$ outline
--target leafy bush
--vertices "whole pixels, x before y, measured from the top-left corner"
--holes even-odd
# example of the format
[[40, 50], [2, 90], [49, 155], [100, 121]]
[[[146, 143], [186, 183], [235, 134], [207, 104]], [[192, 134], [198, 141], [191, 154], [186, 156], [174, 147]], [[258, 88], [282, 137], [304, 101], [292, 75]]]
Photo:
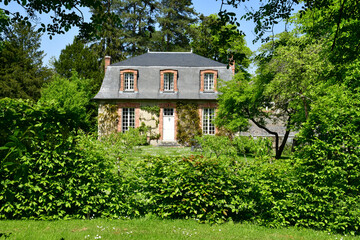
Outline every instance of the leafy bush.
[[299, 135], [300, 147], [296, 150], [294, 163], [299, 187], [293, 196], [293, 203], [296, 207], [290, 212], [289, 221], [301, 226], [353, 234], [358, 234], [360, 223], [360, 151], [359, 145], [360, 141], [360, 93], [349, 92], [345, 87], [335, 86], [328, 89], [327, 94], [313, 103], [311, 112]]
[[211, 157], [213, 153], [218, 158], [222, 156], [224, 157], [228, 157], [243, 156], [247, 154], [252, 154], [255, 158], [260, 159], [267, 159], [271, 158], [272, 150], [272, 143], [271, 139], [267, 138], [259, 138], [255, 139], [251, 137], [239, 136], [232, 139], [228, 138], [230, 137], [222, 136], [206, 135], [201, 137], [197, 136], [195, 139], [196, 141], [201, 147], [203, 151], [204, 155]]
[[195, 137], [196, 141], [200, 144], [204, 154], [210, 157], [211, 157], [214, 153], [217, 158], [221, 156], [235, 156], [236, 154], [236, 150], [232, 145], [231, 140], [227, 137], [223, 136], [205, 135], [201, 137]]
[[69, 79], [61, 77], [58, 75], [54, 75], [51, 80], [41, 91], [41, 97], [39, 100], [40, 104], [48, 103], [52, 103], [57, 106], [55, 107], [59, 110], [66, 112], [80, 128], [87, 131], [94, 128], [96, 125], [95, 116], [93, 115], [97, 114], [97, 106], [94, 102], [90, 102], [90, 100], [93, 96], [91, 92], [92, 85], [90, 84], [91, 80], [87, 79], [79, 78], [77, 72], [71, 72], [72, 75]]
[[70, 116], [53, 105], [37, 105], [28, 101], [9, 99], [0, 99], [0, 107], [2, 114], [0, 118], [0, 125], [8, 127], [2, 128], [0, 138], [1, 143], [0, 190], [0, 219], [39, 218], [43, 219], [68, 218], [73, 217], [82, 218], [89, 217], [94, 214], [98, 216], [106, 216], [115, 211], [119, 199], [114, 197], [119, 188], [117, 185], [119, 181], [115, 180], [114, 165], [106, 156], [105, 151], [99, 151], [90, 144], [89, 136], [75, 136], [74, 131], [74, 125]]

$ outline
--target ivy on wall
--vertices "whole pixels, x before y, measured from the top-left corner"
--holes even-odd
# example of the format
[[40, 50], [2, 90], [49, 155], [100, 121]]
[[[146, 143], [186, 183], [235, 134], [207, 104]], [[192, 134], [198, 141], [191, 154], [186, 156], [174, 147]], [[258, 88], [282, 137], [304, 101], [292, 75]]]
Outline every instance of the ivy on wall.
[[117, 132], [118, 118], [117, 109], [117, 105], [111, 104], [105, 104], [100, 106], [100, 109], [98, 117], [99, 135], [99, 136], [108, 135], [112, 133]]
[[184, 145], [189, 146], [193, 145], [195, 137], [196, 136], [200, 136], [202, 135], [202, 131], [200, 125], [200, 119], [198, 111], [198, 105], [193, 103], [186, 103], [178, 102], [177, 105], [177, 112], [178, 116], [177, 127], [177, 139], [180, 144]]
[[[158, 133], [156, 133], [156, 129], [158, 129], [160, 113], [160, 107], [155, 105], [156, 106], [141, 106], [141, 108], [140, 109], [149, 113], [153, 116], [152, 117], [150, 120], [154, 120], [155, 122], [155, 127], [153, 127], [149, 125], [147, 125], [143, 122], [141, 123], [140, 130], [141, 132], [146, 133], [149, 143], [150, 143], [151, 140], [156, 140], [160, 139], [160, 134]], [[145, 120], [149, 121], [149, 119], [139, 119], [141, 120]]]
[[158, 106], [141, 106], [141, 110], [147, 111], [148, 112], [158, 117], [160, 116], [160, 107]]

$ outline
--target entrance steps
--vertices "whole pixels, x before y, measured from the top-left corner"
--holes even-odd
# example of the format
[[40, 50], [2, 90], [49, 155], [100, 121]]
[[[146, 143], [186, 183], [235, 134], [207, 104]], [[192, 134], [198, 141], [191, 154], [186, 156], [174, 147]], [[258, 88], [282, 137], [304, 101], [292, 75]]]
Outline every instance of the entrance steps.
[[181, 145], [176, 141], [162, 141], [156, 146], [165, 147], [181, 147]]

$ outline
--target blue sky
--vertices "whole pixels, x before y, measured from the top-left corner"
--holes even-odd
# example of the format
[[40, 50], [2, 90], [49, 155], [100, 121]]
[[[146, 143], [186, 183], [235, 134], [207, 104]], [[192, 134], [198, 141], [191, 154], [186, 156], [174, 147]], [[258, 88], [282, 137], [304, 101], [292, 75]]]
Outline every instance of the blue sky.
[[[46, 55], [44, 59], [44, 64], [48, 64], [50, 59], [53, 57], [58, 58], [59, 55], [62, 49], [64, 49], [67, 45], [72, 43], [74, 36], [76, 36], [78, 32], [78, 28], [73, 28], [64, 34], [54, 36], [52, 40], [50, 40], [48, 35], [44, 34], [42, 37], [42, 41], [41, 48]], [[221, 6], [221, 1], [211, 0], [193, 0], [193, 5], [196, 11], [205, 15], [209, 15], [218, 12]], [[255, 39], [255, 35], [253, 31], [254, 27], [254, 23], [252, 22], [241, 21], [240, 29], [246, 34], [246, 38], [247, 44], [252, 51], [256, 51], [261, 44], [260, 41], [254, 44], [251, 42]], [[227, 10], [235, 12], [238, 18], [246, 12], [245, 5], [241, 5], [235, 9], [228, 6], [224, 6]], [[20, 7], [16, 4], [12, 3], [5, 7], [1, 1], [0, 8], [4, 8], [13, 11], [21, 11]], [[248, 8], [252, 7], [254, 8], [258, 7], [259, 1], [250, 1], [245, 3]], [[47, 15], [39, 15], [39, 21], [44, 22], [51, 20]], [[284, 29], [283, 25], [279, 25], [275, 30], [275, 33], [283, 31]], [[90, 15], [86, 9], [84, 9], [85, 17], [90, 17]]]

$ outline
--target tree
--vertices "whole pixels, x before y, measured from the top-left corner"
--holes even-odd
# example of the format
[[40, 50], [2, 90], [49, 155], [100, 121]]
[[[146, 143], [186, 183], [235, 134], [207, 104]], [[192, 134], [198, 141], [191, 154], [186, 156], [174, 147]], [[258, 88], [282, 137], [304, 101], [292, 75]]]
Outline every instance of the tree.
[[[76, 26], [80, 28], [80, 32], [87, 35], [91, 35], [96, 29], [101, 28], [102, 24], [109, 21], [115, 22], [119, 22], [118, 17], [110, 12], [106, 12], [102, 14], [111, 0], [106, 0], [105, 5], [103, 0], [64, 0], [60, 1], [56, 0], [39, 1], [35, 0], [26, 0], [22, 1], [12, 0], [4, 0], [5, 6], [11, 3], [17, 4], [26, 11], [26, 16], [22, 16], [19, 12], [13, 12], [10, 10], [3, 9], [6, 15], [11, 16], [11, 22], [23, 22], [31, 27], [32, 21], [39, 22], [38, 14], [43, 14], [51, 15], [52, 22], [45, 25], [45, 22], [41, 23], [38, 30], [43, 32], [47, 31], [51, 38], [54, 34], [63, 34], [68, 31], [71, 27]], [[81, 8], [86, 8], [97, 9], [98, 11], [93, 14], [90, 22], [86, 22]]]
[[127, 56], [136, 56], [144, 53], [148, 50], [151, 34], [155, 28], [155, 20], [156, 8], [158, 4], [155, 0], [128, 0], [126, 1], [115, 1], [114, 7], [114, 11], [121, 20], [122, 22], [122, 28], [121, 30], [123, 38], [124, 51], [125, 51]]
[[[219, 17], [213, 14], [207, 17], [201, 15], [200, 18], [201, 22], [196, 24], [191, 25], [191, 32], [190, 30], [191, 41], [190, 45], [194, 53], [198, 54], [205, 57], [227, 64], [234, 60], [237, 67], [243, 70], [249, 66], [251, 51], [247, 46], [243, 35], [236, 29], [236, 25], [228, 24], [219, 28], [213, 27], [218, 25]], [[226, 35], [226, 42], [221, 42], [221, 39]]]
[[195, 22], [196, 18], [196, 13], [192, 6], [192, 0], [160, 0], [158, 12], [157, 21], [159, 25], [160, 30], [154, 35], [156, 36], [152, 41], [151, 50], [164, 51], [180, 51], [189, 50], [189, 38], [188, 36], [190, 25]]
[[42, 66], [42, 60], [44, 55], [43, 51], [39, 51], [40, 45], [40, 33], [34, 32], [34, 28], [21, 24], [16, 24], [13, 26], [7, 27], [4, 31], [4, 38], [3, 49], [0, 53], [0, 97], [21, 98], [36, 100], [40, 97], [40, 90], [44, 82], [50, 77], [51, 73], [47, 68]]
[[87, 108], [91, 105], [90, 100], [93, 95], [90, 90], [91, 86], [91, 80], [79, 78], [77, 72], [72, 72], [72, 75], [69, 79], [61, 77], [58, 75], [54, 75], [51, 81], [42, 89], [41, 93], [41, 97], [39, 100], [39, 104], [52, 103], [60, 111], [64, 111], [72, 120], [74, 124], [73, 128], [75, 129], [79, 127], [84, 130], [88, 130], [93, 128], [94, 124], [88, 116], [92, 115], [87, 112]]
[[79, 78], [86, 79], [86, 81], [90, 81], [89, 85], [91, 86], [91, 93], [96, 94], [100, 87], [104, 75], [103, 68], [100, 68], [101, 64], [98, 59], [103, 59], [99, 56], [94, 51], [78, 38], [74, 38], [73, 43], [66, 46], [66, 48], [61, 51], [59, 58], [54, 60], [53, 64], [55, 68], [56, 73], [65, 78], [72, 78], [74, 70], [78, 74]]
[[[261, 39], [268, 42], [272, 36], [266, 34], [272, 34], [274, 25], [281, 21], [289, 21], [293, 13], [295, 7], [302, 7], [298, 15], [300, 21], [306, 32], [316, 39], [320, 37], [325, 38], [330, 52], [332, 52], [332, 58], [339, 62], [349, 61], [353, 58], [359, 56], [360, 50], [360, 45], [359, 41], [360, 37], [360, 1], [336, 0], [316, 0], [318, 1], [308, 0], [301, 1], [295, 0], [267, 0], [262, 1], [258, 9], [249, 11], [240, 17], [247, 20], [253, 20], [256, 25], [254, 30], [257, 35], [254, 41]], [[225, 5], [230, 5], [236, 8], [242, 4], [246, 4], [250, 0], [221, 0], [222, 5], [219, 14], [221, 20], [221, 24], [224, 25], [229, 21], [236, 24], [237, 19], [235, 13], [229, 12], [222, 7]]]
[[[288, 137], [291, 130], [298, 130], [303, 122], [307, 119], [309, 112], [309, 104], [316, 96], [316, 90], [315, 86], [317, 82], [324, 70], [328, 65], [319, 54], [321, 50], [321, 45], [314, 43], [309, 43], [305, 36], [301, 37], [297, 37], [290, 33], [284, 33], [277, 36], [280, 38], [276, 41], [277, 47], [273, 48], [273, 43], [269, 43], [263, 46], [261, 55], [258, 58], [259, 67], [258, 71], [258, 75], [249, 80], [244, 77], [244, 74], [237, 74], [233, 80], [224, 84], [219, 90], [224, 93], [219, 96], [219, 110], [217, 120], [218, 124], [226, 126], [230, 129], [238, 131], [243, 131], [247, 129], [249, 120], [253, 122], [256, 126], [275, 136], [275, 141], [276, 159], [280, 158]], [[284, 137], [280, 145], [280, 140], [279, 133], [274, 131], [267, 127], [268, 121], [273, 121], [283, 125], [286, 129]]]
[[[99, 58], [103, 58], [105, 56], [111, 56], [112, 61], [116, 62], [124, 60], [126, 56], [124, 45], [124, 36], [122, 32], [123, 28], [119, 21], [113, 19], [109, 19], [108, 21], [102, 23], [101, 27], [96, 28], [93, 35], [89, 37], [89, 34], [80, 34], [81, 39], [88, 42], [93, 50], [95, 51]], [[108, 14], [115, 14], [115, 7], [117, 2], [108, 0], [102, 0], [101, 4], [105, 7], [101, 8], [92, 8], [91, 11], [93, 15], [104, 16]]]

